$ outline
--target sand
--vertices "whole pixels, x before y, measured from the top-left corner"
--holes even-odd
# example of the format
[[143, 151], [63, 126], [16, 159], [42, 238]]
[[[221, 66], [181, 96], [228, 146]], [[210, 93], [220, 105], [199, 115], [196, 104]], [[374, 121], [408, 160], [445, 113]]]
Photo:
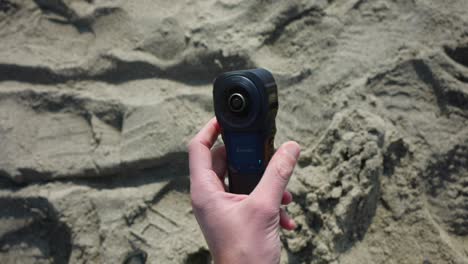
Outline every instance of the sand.
[[289, 140], [297, 140], [304, 150], [289, 187], [296, 201], [286, 208], [300, 226], [293, 232], [282, 231], [282, 263], [468, 263], [468, 1], [464, 0], [362, 0], [270, 1], [226, 0], [187, 1], [41, 0], [0, 0], [0, 263], [144, 263], [206, 263], [210, 261], [209, 252], [190, 208], [186, 142], [214, 115], [211, 94], [213, 79], [221, 72], [262, 66], [273, 72], [279, 87], [280, 110], [278, 115], [276, 145]]

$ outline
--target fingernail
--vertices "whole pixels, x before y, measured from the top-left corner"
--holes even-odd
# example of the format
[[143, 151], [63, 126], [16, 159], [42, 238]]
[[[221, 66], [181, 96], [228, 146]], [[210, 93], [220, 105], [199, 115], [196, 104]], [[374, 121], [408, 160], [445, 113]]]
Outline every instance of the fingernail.
[[298, 159], [300, 153], [300, 149], [299, 145], [295, 142], [289, 142], [285, 144], [284, 148], [287, 153], [291, 155], [296, 159]]
[[297, 228], [297, 226], [294, 220], [291, 219], [290, 222], [290, 226], [292, 227], [292, 231], [293, 230]]

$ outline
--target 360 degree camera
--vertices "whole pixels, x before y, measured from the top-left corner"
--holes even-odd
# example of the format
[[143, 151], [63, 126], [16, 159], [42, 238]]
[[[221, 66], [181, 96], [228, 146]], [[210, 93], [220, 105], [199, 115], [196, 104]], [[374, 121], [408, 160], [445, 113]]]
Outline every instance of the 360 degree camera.
[[240, 194], [250, 194], [260, 180], [270, 159], [274, 152], [274, 138], [276, 131], [275, 120], [278, 108], [277, 86], [271, 73], [264, 69], [246, 70], [229, 72], [219, 75], [214, 82], [213, 96], [215, 113], [222, 130], [222, 137], [226, 147], [228, 168], [229, 186], [229, 192]]

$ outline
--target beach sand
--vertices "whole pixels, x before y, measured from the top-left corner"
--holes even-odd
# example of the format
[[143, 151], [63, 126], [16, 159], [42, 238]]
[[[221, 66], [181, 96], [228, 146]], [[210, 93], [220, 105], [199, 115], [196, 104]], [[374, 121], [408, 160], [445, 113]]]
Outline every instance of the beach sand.
[[259, 1], [237, 0], [173, 1], [56, 0], [0, 0], [0, 263], [123, 263], [131, 255], [148, 263], [206, 263], [210, 261], [208, 249], [191, 210], [186, 143], [214, 115], [212, 103], [212, 81], [220, 73], [232, 70], [262, 67], [273, 72], [279, 88], [276, 146], [288, 140], [296, 140], [302, 147], [302, 156], [289, 185], [295, 201], [286, 208], [298, 224], [296, 231], [282, 231], [282, 263], [468, 263], [468, 0], [361, 0]]

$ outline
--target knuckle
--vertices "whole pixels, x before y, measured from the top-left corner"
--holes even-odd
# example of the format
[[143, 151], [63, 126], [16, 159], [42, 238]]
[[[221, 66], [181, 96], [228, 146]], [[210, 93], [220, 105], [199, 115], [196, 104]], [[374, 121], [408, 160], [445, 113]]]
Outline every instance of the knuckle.
[[254, 215], [265, 215], [269, 216], [273, 215], [278, 214], [279, 210], [279, 208], [280, 207], [271, 205], [271, 203], [266, 202], [256, 199], [258, 200], [252, 200], [250, 208], [252, 209]]
[[198, 198], [193, 196], [195, 195], [191, 195], [191, 205], [194, 211], [199, 211], [203, 210], [204, 206], [204, 201], [203, 203], [200, 199], [196, 199]]
[[196, 142], [195, 138], [192, 138], [187, 144], [187, 148], [189, 151], [193, 150], [194, 146], [195, 148]]
[[202, 210], [205, 206], [205, 203], [197, 190], [198, 188], [197, 183], [195, 183], [191, 182], [190, 198], [191, 205], [194, 211], [198, 211]]
[[279, 206], [266, 205], [263, 210], [262, 212], [266, 215], [269, 216], [274, 216], [278, 214], [280, 210]]
[[193, 147], [192, 148], [193, 143], [193, 139], [189, 141], [186, 145], [186, 149], [190, 152]]
[[261, 200], [255, 199], [253, 200], [252, 200], [250, 204], [250, 208], [254, 211], [258, 211], [262, 210], [264, 206], [263, 202], [259, 201]]

